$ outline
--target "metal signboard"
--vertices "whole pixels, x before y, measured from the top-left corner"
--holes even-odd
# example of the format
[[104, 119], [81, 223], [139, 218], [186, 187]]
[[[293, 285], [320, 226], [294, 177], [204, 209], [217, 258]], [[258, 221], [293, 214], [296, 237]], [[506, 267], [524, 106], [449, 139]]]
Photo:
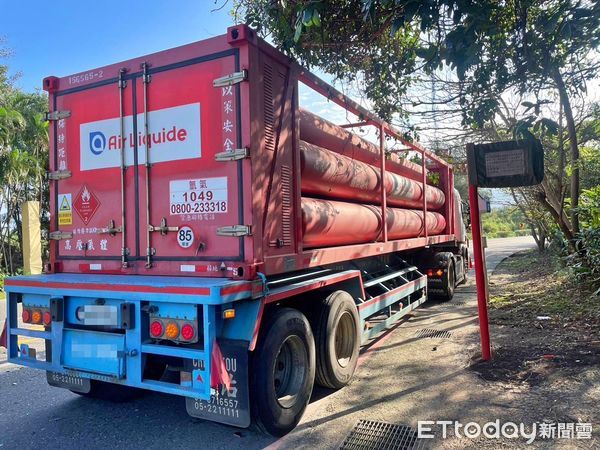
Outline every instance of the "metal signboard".
[[544, 173], [543, 148], [539, 140], [521, 140], [517, 141], [508, 141], [485, 144], [467, 144], [467, 155], [469, 178], [469, 184], [474, 186], [491, 188], [527, 186], [538, 184], [543, 180]]

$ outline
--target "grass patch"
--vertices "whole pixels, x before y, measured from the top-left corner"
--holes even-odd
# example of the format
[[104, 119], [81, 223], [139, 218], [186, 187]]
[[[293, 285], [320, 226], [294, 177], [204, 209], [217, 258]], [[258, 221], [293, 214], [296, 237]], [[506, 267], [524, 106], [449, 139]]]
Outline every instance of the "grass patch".
[[520, 252], [503, 261], [492, 276], [490, 286], [490, 306], [492, 313], [492, 318], [500, 321], [507, 320], [518, 322], [537, 320], [537, 316], [550, 316], [553, 323], [571, 322], [583, 325], [598, 327], [600, 323], [600, 296], [593, 294], [597, 288], [588, 282], [577, 281], [567, 268], [562, 266], [560, 258], [551, 253], [541, 254], [536, 251]]

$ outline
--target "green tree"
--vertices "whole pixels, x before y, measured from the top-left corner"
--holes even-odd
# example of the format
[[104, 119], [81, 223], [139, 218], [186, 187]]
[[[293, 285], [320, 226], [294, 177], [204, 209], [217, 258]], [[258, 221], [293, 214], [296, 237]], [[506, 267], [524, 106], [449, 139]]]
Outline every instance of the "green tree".
[[47, 170], [48, 152], [48, 141], [47, 124], [42, 117], [47, 107], [47, 99], [43, 93], [24, 93], [14, 87], [7, 75], [7, 66], [0, 66], [0, 240], [0, 272], [12, 274], [18, 270], [22, 261], [21, 248], [22, 237], [21, 232], [21, 204], [28, 200], [40, 200], [42, 207], [42, 219], [47, 228], [48, 220], [48, 189], [44, 179]]

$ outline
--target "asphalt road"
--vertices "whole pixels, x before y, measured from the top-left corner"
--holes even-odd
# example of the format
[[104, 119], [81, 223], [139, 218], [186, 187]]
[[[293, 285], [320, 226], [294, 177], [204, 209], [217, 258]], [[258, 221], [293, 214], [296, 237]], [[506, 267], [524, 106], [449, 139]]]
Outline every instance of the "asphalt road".
[[[326, 448], [337, 446], [351, 427], [354, 417], [350, 412], [376, 414], [378, 410], [385, 411], [385, 418], [389, 419], [389, 411], [401, 411], [401, 405], [392, 403], [394, 398], [385, 397], [372, 402], [373, 393], [368, 390], [369, 382], [360, 379], [372, 377], [379, 369], [378, 358], [383, 358], [381, 366], [389, 366], [389, 361], [399, 361], [418, 354], [411, 350], [406, 356], [393, 353], [407, 351], [406, 347], [385, 344], [374, 352], [374, 357], [363, 353], [355, 384], [336, 392], [316, 390], [305, 417], [298, 428], [280, 441], [249, 430], [241, 430], [219, 424], [194, 420], [186, 414], [184, 400], [178, 397], [151, 393], [130, 403], [116, 404], [83, 398], [66, 390], [48, 387], [43, 372], [12, 365], [6, 362], [4, 349], [0, 349], [0, 449], [25, 449], [38, 447], [55, 448], [117, 449], [122, 448], [205, 448], [242, 449], [259, 448], [317, 447]], [[517, 251], [536, 246], [531, 237], [489, 240], [486, 255], [488, 270], [493, 270], [502, 259]], [[415, 363], [415, 388], [406, 389], [402, 395], [426, 392], [435, 388], [435, 384], [423, 383], [423, 375], [438, 369], [420, 367], [418, 358]], [[377, 386], [397, 386], [396, 369], [379, 375]], [[402, 337], [406, 327], [410, 328], [412, 318], [385, 337], [391, 341]], [[4, 322], [6, 303], [0, 299], [0, 325]], [[423, 320], [435, 306], [417, 314], [414, 321]], [[409, 386], [411, 373], [406, 374], [405, 384]], [[472, 324], [473, 319], [467, 316], [465, 324]], [[467, 288], [464, 295], [472, 295], [473, 290]]]

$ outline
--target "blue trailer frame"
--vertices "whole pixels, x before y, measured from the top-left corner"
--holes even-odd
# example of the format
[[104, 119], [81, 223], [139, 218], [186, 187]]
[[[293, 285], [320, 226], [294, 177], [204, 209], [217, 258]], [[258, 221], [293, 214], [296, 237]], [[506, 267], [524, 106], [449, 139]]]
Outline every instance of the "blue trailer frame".
[[[47, 371], [52, 374], [59, 374], [71, 380], [86, 379], [97, 380], [187, 397], [195, 401], [210, 401], [218, 386], [211, 386], [212, 356], [215, 351], [221, 352], [218, 341], [242, 343], [246, 352], [256, 335], [264, 287], [263, 280], [239, 281], [223, 278], [197, 278], [144, 276], [62, 274], [11, 277], [6, 280], [5, 288], [7, 296], [7, 346], [9, 362]], [[152, 340], [148, 333], [148, 307], [156, 307], [170, 317], [187, 317], [198, 321], [199, 344], [195, 346], [160, 345]], [[189, 382], [177, 384], [142, 378], [144, 360], [150, 355], [181, 358], [192, 373]], [[101, 304], [117, 307], [119, 330], [106, 331], [77, 325], [76, 310], [80, 305], [98, 303], [99, 298]], [[53, 322], [43, 330], [20, 327], [17, 313], [19, 302], [25, 307], [53, 311]], [[50, 353], [41, 361], [27, 344], [18, 345], [19, 336], [42, 339], [51, 342]], [[133, 323], [123, 325], [122, 307], [126, 303], [132, 310]], [[235, 317], [225, 320], [221, 312], [231, 309], [236, 311]], [[235, 382], [247, 384], [247, 379]], [[199, 317], [192, 317], [196, 310]]]

